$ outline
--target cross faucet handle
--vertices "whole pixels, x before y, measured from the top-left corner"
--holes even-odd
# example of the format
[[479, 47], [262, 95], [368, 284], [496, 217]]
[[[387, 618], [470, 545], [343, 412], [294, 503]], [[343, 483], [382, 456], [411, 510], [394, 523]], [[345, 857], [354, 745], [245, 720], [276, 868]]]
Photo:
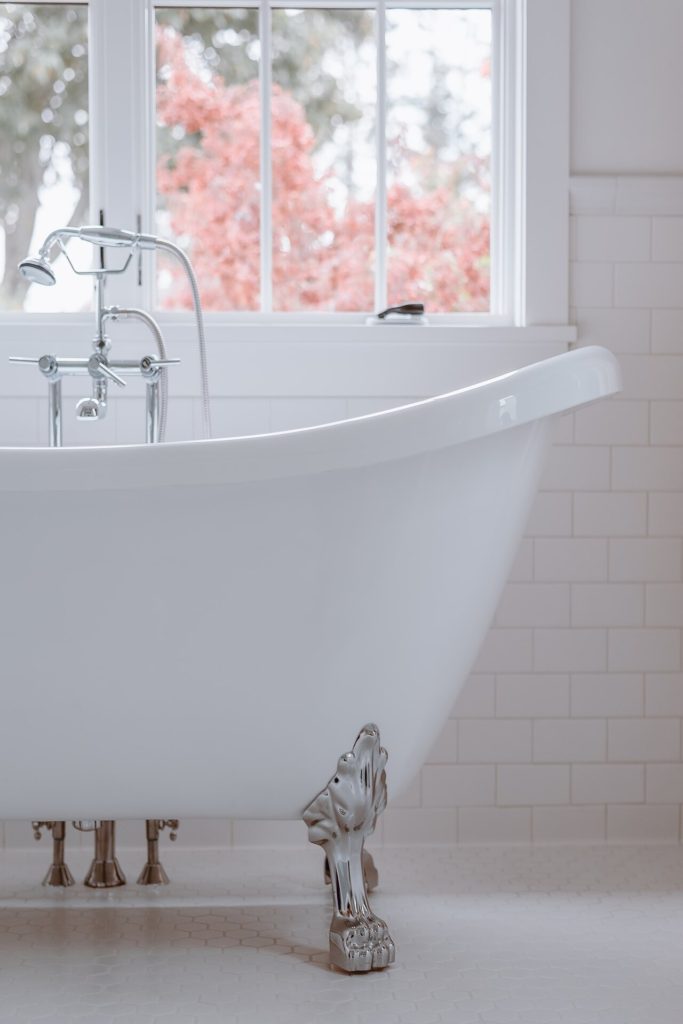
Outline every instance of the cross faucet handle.
[[97, 354], [93, 354], [88, 361], [88, 371], [92, 377], [96, 379], [101, 376], [111, 380], [121, 387], [127, 386], [125, 380], [112, 370], [110, 366]]

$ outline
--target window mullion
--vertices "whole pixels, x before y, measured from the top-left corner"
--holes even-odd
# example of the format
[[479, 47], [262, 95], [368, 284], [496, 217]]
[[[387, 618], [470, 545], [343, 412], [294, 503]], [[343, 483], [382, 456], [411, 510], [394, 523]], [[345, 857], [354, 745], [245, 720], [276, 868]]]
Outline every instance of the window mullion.
[[[91, 161], [92, 217], [96, 222], [102, 209], [107, 225], [134, 230], [142, 213], [146, 196], [145, 177], [148, 172], [146, 138], [149, 132], [145, 108], [148, 95], [146, 41], [146, 4], [136, 0], [118, 0], [115, 5], [108, 0], [90, 0], [90, 49], [91, 105], [90, 120], [92, 135]], [[141, 290], [136, 273], [129, 272], [124, 275], [110, 278], [107, 284], [107, 301], [119, 304], [141, 304]], [[106, 253], [107, 266], [115, 267], [121, 264], [123, 256], [112, 249]]]
[[385, 0], [377, 0], [376, 15], [376, 67], [377, 89], [376, 124], [376, 170], [375, 223], [375, 306], [376, 312], [387, 307], [387, 249], [388, 243], [387, 198], [386, 93], [386, 13]]
[[271, 12], [268, 0], [261, 0], [259, 8], [260, 63], [259, 70], [261, 123], [260, 144], [260, 173], [261, 187], [260, 222], [260, 290], [261, 312], [269, 314], [272, 310], [272, 139], [271, 125], [272, 71], [271, 24]]

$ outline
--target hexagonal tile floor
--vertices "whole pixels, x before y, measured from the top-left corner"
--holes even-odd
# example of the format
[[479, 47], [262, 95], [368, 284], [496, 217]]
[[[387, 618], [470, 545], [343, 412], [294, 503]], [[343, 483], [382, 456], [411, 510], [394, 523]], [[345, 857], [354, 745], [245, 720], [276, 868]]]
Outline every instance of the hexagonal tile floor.
[[[389, 924], [397, 945], [397, 965], [370, 975], [346, 976], [327, 967], [328, 894], [321, 883], [321, 852], [311, 847], [302, 850], [164, 851], [164, 861], [174, 883], [167, 888], [141, 889], [134, 884], [109, 892], [91, 892], [78, 885], [66, 892], [45, 890], [39, 885], [48, 850], [6, 851], [0, 855], [0, 1024], [134, 1022], [138, 1024], [568, 1024], [683, 1024], [683, 851], [679, 848], [421, 848], [376, 850], [381, 885], [372, 903]], [[122, 867], [134, 878], [141, 865], [140, 852], [121, 851]], [[77, 878], [86, 873], [85, 851], [75, 850], [68, 859]]]

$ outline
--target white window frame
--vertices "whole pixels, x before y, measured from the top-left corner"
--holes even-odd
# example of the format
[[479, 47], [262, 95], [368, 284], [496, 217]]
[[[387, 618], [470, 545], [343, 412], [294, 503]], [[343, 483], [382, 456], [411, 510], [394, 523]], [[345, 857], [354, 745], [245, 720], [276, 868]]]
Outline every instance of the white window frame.
[[[504, 215], [492, 230], [493, 314], [431, 315], [429, 326], [366, 325], [366, 314], [302, 313], [210, 313], [206, 318], [214, 394], [237, 395], [397, 395], [434, 393], [480, 375], [484, 364], [496, 373], [561, 350], [576, 337], [568, 322], [569, 51], [570, 0], [415, 0], [398, 0], [406, 6], [492, 7], [494, 20], [494, 108], [494, 216]], [[108, 224], [154, 232], [154, 6], [245, 6], [234, 0], [90, 0], [90, 129], [92, 221], [102, 208]], [[17, 314], [0, 317], [0, 362], [11, 332], [14, 348], [23, 343], [44, 351], [91, 329], [90, 315]], [[135, 274], [108, 284], [107, 301], [142, 306], [157, 315], [167, 340], [189, 365], [193, 335], [191, 314], [154, 311], [152, 256], [146, 256], [140, 285]], [[269, 175], [267, 108], [263, 106], [262, 179], [268, 193]], [[196, 393], [195, 367], [175, 374], [181, 393]], [[263, 269], [268, 270], [270, 242], [266, 217], [262, 235]], [[258, 0], [262, 38], [267, 42], [267, 0]], [[385, 6], [395, 6], [393, 0], [375, 0], [381, 26]], [[384, 202], [378, 202], [377, 228], [384, 229]], [[261, 77], [262, 95], [269, 95], [269, 68]], [[298, 0], [297, 6], [320, 6], [313, 0]], [[384, 145], [380, 139], [377, 156], [383, 161]]]

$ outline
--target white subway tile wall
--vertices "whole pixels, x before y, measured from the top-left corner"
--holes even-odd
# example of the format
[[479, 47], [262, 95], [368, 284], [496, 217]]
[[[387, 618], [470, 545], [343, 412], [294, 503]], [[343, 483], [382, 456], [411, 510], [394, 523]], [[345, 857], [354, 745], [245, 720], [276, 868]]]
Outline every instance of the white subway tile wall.
[[[391, 752], [388, 766], [390, 805], [378, 828], [377, 843], [676, 842], [681, 841], [683, 677], [680, 640], [683, 623], [683, 177], [627, 178], [585, 176], [571, 182], [573, 318], [579, 329], [579, 344], [603, 344], [620, 356], [625, 380], [624, 394], [559, 421], [547, 471], [491, 632], [422, 772], [403, 795], [391, 802]], [[213, 399], [213, 415], [218, 433], [247, 434], [357, 415], [410, 401], [406, 398]], [[300, 826], [287, 823], [205, 823], [189, 824], [179, 841], [189, 844], [287, 845], [305, 841]], [[0, 401], [0, 437], [4, 443], [37, 444], [43, 435], [44, 406], [31, 398]], [[118, 398], [107, 440], [138, 439], [143, 424], [139, 401]], [[171, 405], [169, 428], [172, 437], [188, 436], [199, 428], [199, 403], [188, 399]], [[30, 828], [7, 822], [4, 841], [10, 846], [30, 841]], [[126, 826], [124, 833], [133, 843], [141, 830]], [[98, 443], [88, 424], [81, 431]], [[76, 441], [75, 425], [69, 424], [70, 439]]]

